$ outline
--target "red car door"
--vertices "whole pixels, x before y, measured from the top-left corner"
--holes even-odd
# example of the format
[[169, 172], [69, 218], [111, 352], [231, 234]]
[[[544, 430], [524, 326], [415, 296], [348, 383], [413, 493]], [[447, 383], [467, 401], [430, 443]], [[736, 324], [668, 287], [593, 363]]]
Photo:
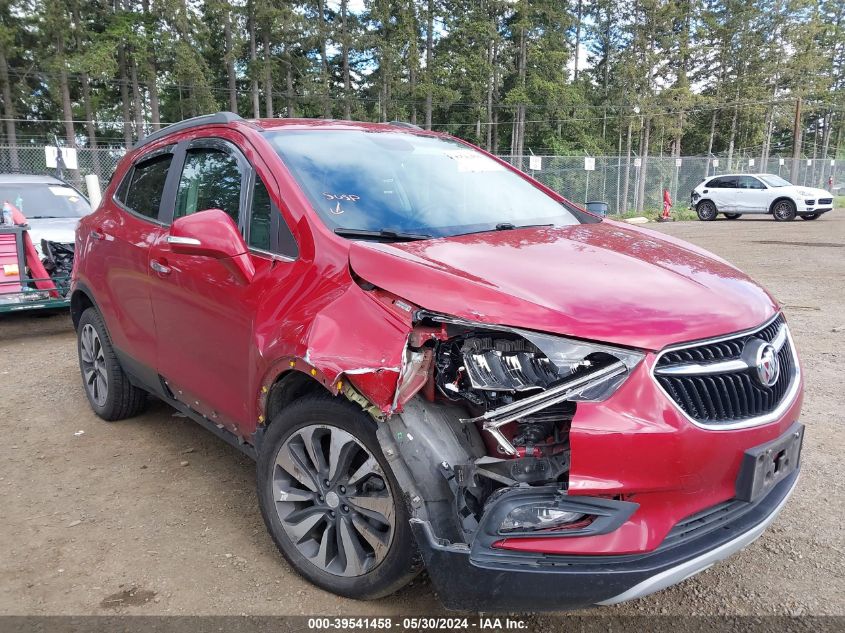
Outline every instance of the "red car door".
[[87, 220], [88, 233], [84, 237], [86, 247], [97, 257], [87, 257], [85, 261], [96, 262], [84, 271], [88, 279], [84, 280], [90, 287], [100, 289], [95, 298], [106, 322], [112, 341], [124, 364], [131, 371], [149, 370], [155, 366], [155, 332], [150, 295], [149, 257], [151, 248], [161, 235], [163, 228], [158, 219], [169, 168], [173, 160], [172, 147], [156, 150], [139, 158], [127, 172], [113, 197], [102, 204], [100, 209]]
[[[150, 264], [153, 277], [151, 296], [157, 331], [157, 367], [175, 398], [209, 418], [240, 434], [255, 427], [255, 421], [251, 419], [251, 389], [257, 369], [256, 346], [253, 342], [253, 323], [257, 304], [271, 270], [272, 258], [252, 250], [250, 254], [256, 270], [254, 279], [247, 283], [218, 260], [202, 256], [175, 253], [167, 242], [168, 231], [163, 231], [152, 248]], [[212, 208], [221, 209], [231, 216], [245, 236], [248, 231], [249, 211], [263, 204], [263, 218], [270, 219], [269, 198], [262, 182], [236, 145], [228, 140], [200, 138], [186, 143], [178, 154], [183, 161], [172, 207], [172, 219]], [[255, 228], [255, 240], [261, 240], [268, 233]], [[269, 222], [258, 222], [263, 228]], [[273, 269], [274, 280], [279, 272]]]

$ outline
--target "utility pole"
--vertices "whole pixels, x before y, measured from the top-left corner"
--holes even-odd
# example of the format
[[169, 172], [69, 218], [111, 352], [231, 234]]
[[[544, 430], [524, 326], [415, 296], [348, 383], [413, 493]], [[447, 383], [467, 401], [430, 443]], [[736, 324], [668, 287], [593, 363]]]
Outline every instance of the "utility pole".
[[799, 161], [801, 149], [801, 114], [802, 100], [799, 96], [796, 101], [795, 115], [793, 133], [793, 151], [791, 177], [792, 182], [796, 183], [798, 179]]
[[[624, 214], [628, 209], [628, 201], [629, 183], [630, 167], [632, 132], [632, 118], [629, 114], [628, 119], [628, 123], [626, 149], [626, 158], [625, 165], [624, 184], [621, 204], [621, 208], [618, 212]], [[638, 113], [639, 109], [635, 107], [634, 112]]]

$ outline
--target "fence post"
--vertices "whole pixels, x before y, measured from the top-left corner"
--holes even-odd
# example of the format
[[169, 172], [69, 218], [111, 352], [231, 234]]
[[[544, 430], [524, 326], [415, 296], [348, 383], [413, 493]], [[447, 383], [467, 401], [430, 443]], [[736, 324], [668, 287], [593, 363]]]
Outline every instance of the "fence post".
[[85, 182], [89, 200], [91, 204], [92, 208], [96, 209], [99, 205], [102, 197], [100, 188], [99, 179], [96, 174], [89, 174], [85, 176]]

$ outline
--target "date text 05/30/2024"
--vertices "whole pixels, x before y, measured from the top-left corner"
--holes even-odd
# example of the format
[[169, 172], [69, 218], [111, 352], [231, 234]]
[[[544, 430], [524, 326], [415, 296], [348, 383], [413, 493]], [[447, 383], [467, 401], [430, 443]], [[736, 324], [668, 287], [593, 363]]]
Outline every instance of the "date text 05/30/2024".
[[528, 623], [518, 618], [504, 617], [485, 617], [479, 616], [474, 618], [460, 617], [317, 617], [308, 619], [308, 630], [315, 630], [472, 630], [524, 630], [528, 628]]

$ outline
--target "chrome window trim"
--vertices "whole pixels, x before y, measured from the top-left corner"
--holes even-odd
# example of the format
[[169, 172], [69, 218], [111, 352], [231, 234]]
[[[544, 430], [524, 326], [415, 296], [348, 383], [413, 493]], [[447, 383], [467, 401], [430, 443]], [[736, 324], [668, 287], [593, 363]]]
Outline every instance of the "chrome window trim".
[[[719, 431], [728, 430], [735, 430], [760, 426], [772, 423], [781, 418], [793, 403], [798, 393], [801, 380], [801, 370], [794, 342], [786, 321], [773, 340], [771, 344], [779, 343], [778, 350], [788, 340], [793, 362], [793, 369], [790, 385], [782, 400], [775, 409], [764, 415], [739, 421], [719, 424], [705, 423], [696, 420], [686, 413], [674, 399], [662, 386], [656, 376], [657, 365], [664, 354], [682, 349], [692, 348], [733, 339], [756, 333], [764, 329], [782, 315], [778, 313], [761, 325], [750, 329], [722, 336], [669, 346], [657, 353], [649, 373], [657, 387], [681, 415], [692, 424], [702, 429]], [[784, 340], [779, 340], [783, 332]]]
[[249, 253], [259, 256], [263, 256], [276, 261], [286, 262], [287, 263], [296, 262], [298, 258], [294, 258], [286, 255], [250, 246], [248, 249]]

